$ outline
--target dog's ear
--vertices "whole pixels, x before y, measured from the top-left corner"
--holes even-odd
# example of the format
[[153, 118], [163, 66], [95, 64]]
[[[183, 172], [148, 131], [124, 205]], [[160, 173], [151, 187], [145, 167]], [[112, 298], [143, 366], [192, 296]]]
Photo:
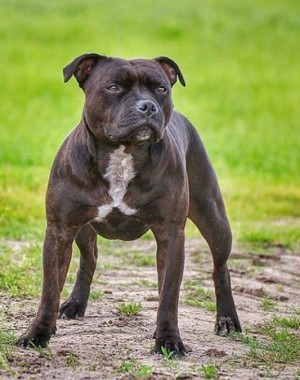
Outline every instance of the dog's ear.
[[184, 78], [178, 65], [172, 60], [170, 58], [161, 56], [153, 59], [159, 63], [165, 72], [170, 81], [172, 87], [176, 82], [178, 76], [179, 81], [183, 87], [184, 86], [186, 85]]
[[106, 56], [100, 55], [93, 53], [89, 54], [84, 54], [80, 56], [75, 59], [63, 69], [64, 81], [65, 83], [69, 81], [72, 76], [74, 75], [78, 82], [81, 87], [87, 78], [90, 74], [92, 70], [99, 60], [107, 58]]

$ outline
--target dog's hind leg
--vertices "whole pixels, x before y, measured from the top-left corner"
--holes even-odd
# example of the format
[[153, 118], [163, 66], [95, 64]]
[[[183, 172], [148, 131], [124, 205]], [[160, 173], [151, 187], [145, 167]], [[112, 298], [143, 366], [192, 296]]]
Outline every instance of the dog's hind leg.
[[236, 310], [231, 289], [230, 275], [227, 266], [227, 260], [231, 252], [232, 236], [223, 201], [216, 176], [200, 140], [198, 144], [193, 144], [192, 151], [187, 157], [187, 162], [189, 178], [190, 198], [189, 217], [195, 224], [209, 245], [213, 258], [214, 269], [213, 274], [213, 278], [215, 287], [217, 314], [215, 329], [216, 334], [223, 336], [227, 335], [233, 331], [241, 331], [241, 327]]
[[213, 258], [214, 269], [213, 273], [213, 277], [215, 288], [217, 312], [217, 318], [215, 328], [216, 334], [224, 336], [233, 331], [242, 331], [237, 314], [232, 294], [230, 278], [229, 272], [227, 266], [227, 262], [231, 249], [231, 240], [232, 240], [230, 228], [226, 216], [223, 212], [223, 206], [213, 201], [208, 201], [206, 205], [195, 205], [196, 201], [194, 199], [190, 219], [194, 222], [209, 245]]
[[96, 266], [98, 253], [97, 244], [97, 235], [93, 229], [88, 225], [86, 225], [80, 230], [75, 239], [75, 241], [80, 251], [80, 265], [77, 274], [76, 281], [70, 296], [68, 298], [61, 306], [59, 312], [59, 317], [70, 319], [79, 319], [83, 318], [86, 309], [90, 291], [90, 287]]

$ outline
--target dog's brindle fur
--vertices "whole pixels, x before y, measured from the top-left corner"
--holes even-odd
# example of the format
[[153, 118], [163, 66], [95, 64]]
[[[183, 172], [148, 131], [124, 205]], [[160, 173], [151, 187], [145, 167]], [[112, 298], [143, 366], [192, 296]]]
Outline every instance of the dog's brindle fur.
[[[213, 276], [216, 294], [217, 312], [215, 332], [220, 335], [226, 335], [234, 330], [241, 331], [231, 291], [230, 278], [226, 263], [230, 253], [232, 237], [217, 179], [204, 147], [196, 131], [186, 118], [174, 110], [171, 98], [171, 88], [178, 79], [185, 86], [184, 78], [177, 64], [166, 56], [150, 60], [142, 59], [126, 60], [85, 53], [76, 59], [64, 69], [65, 83], [74, 75], [85, 94], [85, 104], [81, 121], [64, 142], [55, 159], [50, 177], [46, 199], [47, 228], [44, 245], [43, 264], [43, 290], [37, 315], [26, 333], [19, 339], [18, 344], [24, 346], [32, 344], [44, 347], [56, 329], [57, 313], [61, 317], [75, 319], [84, 317], [97, 258], [96, 234], [109, 239], [133, 240], [138, 238], [151, 228], [157, 243], [157, 263], [159, 299], [155, 337], [155, 352], [161, 352], [162, 346], [183, 356], [186, 352], [178, 330], [178, 300], [184, 265], [184, 230], [187, 217], [193, 221], [206, 240], [212, 253], [214, 266]], [[80, 250], [80, 264], [75, 285], [69, 298], [59, 307], [59, 298], [64, 285], [72, 253], [72, 245], [74, 238]]]

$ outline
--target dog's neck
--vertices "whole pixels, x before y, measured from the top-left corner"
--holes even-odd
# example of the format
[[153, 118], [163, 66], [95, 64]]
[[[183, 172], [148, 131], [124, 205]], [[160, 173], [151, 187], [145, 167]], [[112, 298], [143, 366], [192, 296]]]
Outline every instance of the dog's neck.
[[104, 179], [109, 182], [109, 189], [108, 193], [112, 199], [110, 203], [105, 204], [98, 207], [98, 215], [96, 220], [101, 222], [109, 215], [113, 208], [118, 208], [124, 215], [133, 215], [138, 211], [130, 207], [123, 201], [130, 181], [135, 177], [135, 173], [132, 155], [125, 152], [125, 145], [121, 145], [110, 153], [109, 159], [105, 174], [103, 176]]
[[131, 154], [125, 152], [125, 146], [120, 144], [119, 148], [115, 149], [110, 155], [108, 164], [104, 178], [110, 183], [110, 187], [109, 194], [116, 202], [120, 201], [124, 196], [126, 192], [126, 189], [129, 183], [135, 176], [135, 172], [134, 167], [133, 158]]

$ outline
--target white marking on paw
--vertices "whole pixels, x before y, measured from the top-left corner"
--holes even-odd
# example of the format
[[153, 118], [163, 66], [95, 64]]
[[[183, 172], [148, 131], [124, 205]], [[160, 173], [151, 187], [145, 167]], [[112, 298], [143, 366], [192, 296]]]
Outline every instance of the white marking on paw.
[[112, 199], [112, 202], [108, 204], [102, 205], [98, 207], [98, 216], [94, 219], [99, 222], [104, 220], [114, 208], [118, 208], [123, 214], [128, 215], [133, 215], [138, 211], [126, 205], [123, 199], [126, 193], [129, 182], [134, 178], [135, 174], [133, 163], [133, 159], [131, 154], [125, 153], [125, 146], [121, 145], [120, 147], [110, 154], [109, 162], [104, 177], [109, 183], [110, 187], [108, 192]]

